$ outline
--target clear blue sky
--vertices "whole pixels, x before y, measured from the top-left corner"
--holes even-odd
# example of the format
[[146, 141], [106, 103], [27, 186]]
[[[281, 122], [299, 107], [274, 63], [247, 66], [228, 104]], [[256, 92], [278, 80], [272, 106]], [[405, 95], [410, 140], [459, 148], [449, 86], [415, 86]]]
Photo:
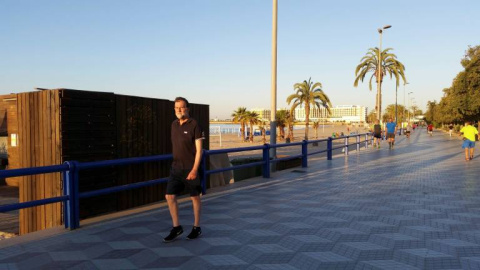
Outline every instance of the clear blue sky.
[[[0, 94], [33, 91], [33, 87], [50, 88], [71, 88], [167, 99], [184, 96], [194, 103], [210, 104], [210, 117], [227, 118], [238, 106], [270, 108], [272, 0], [117, 0], [113, 1], [85, 0], [80, 1], [0, 0]], [[278, 106], [286, 107], [285, 98], [293, 92], [293, 84], [309, 78], [321, 82], [334, 105], [357, 104], [374, 108], [375, 90], [370, 92], [366, 83], [354, 89], [354, 69], [369, 48], [379, 45], [378, 27], [388, 24], [393, 26], [383, 34], [383, 48], [392, 47], [399, 60], [405, 64], [408, 82], [406, 93], [413, 91], [416, 104], [423, 110], [428, 100], [440, 99], [443, 89], [450, 86], [453, 78], [461, 69], [460, 61], [469, 45], [480, 45], [480, 0], [395, 1], [353, 1], [279, 0], [278, 28]], [[384, 84], [383, 106], [395, 103], [395, 86], [388, 80]], [[403, 103], [403, 86], [398, 90], [399, 104]]]

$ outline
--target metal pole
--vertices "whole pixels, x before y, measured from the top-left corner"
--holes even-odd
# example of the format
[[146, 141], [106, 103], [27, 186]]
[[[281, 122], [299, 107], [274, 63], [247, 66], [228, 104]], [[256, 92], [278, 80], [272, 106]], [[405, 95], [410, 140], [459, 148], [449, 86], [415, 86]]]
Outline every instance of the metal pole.
[[377, 77], [377, 117], [380, 122], [382, 122], [381, 119], [381, 104], [380, 106], [381, 98], [381, 62], [382, 34], [383, 30], [379, 28], [380, 38], [379, 53], [378, 58]]
[[[398, 125], [398, 116], [397, 105], [398, 89], [398, 83], [396, 83], [396, 95], [395, 110], [395, 124]], [[401, 128], [400, 130], [400, 135], [401, 133]]]
[[[275, 146], [276, 142], [276, 121], [275, 116], [276, 118], [277, 96], [276, 98], [277, 90], [277, 16], [278, 2], [277, 0], [273, 0], [272, 33], [272, 60], [271, 67], [272, 71], [271, 80], [271, 104], [270, 127], [270, 144]], [[276, 148], [272, 147], [270, 156], [275, 159], [276, 157]], [[271, 168], [275, 171], [275, 164], [272, 164]]]

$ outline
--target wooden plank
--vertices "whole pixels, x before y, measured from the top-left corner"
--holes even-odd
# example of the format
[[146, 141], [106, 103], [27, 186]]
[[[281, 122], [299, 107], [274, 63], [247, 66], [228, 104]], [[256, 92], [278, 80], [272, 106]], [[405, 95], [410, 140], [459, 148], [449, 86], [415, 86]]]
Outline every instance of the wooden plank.
[[[52, 99], [52, 109], [54, 117], [52, 117], [52, 123], [54, 124], [54, 128], [52, 128], [52, 142], [53, 146], [52, 152], [54, 155], [54, 159], [56, 164], [60, 164], [64, 162], [61, 155], [61, 141], [60, 118], [60, 100], [59, 102], [60, 95], [60, 91], [56, 90], [57, 91], [53, 91], [51, 99]], [[61, 213], [63, 213], [62, 206], [63, 204], [59, 203], [55, 205], [55, 213], [57, 213], [56, 218], [57, 224], [62, 224], [63, 222]], [[61, 174], [57, 172], [56, 176], [56, 180], [57, 186], [55, 190], [55, 195], [58, 196], [62, 195], [63, 187], [60, 180], [61, 178]]]

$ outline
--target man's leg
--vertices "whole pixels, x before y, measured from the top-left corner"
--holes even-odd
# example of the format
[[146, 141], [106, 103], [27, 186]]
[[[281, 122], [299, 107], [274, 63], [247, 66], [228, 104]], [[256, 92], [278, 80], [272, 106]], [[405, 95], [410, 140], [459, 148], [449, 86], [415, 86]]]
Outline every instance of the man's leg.
[[468, 160], [469, 160], [469, 148], [465, 148], [465, 159]]
[[165, 197], [167, 201], [169, 209], [170, 214], [172, 219], [173, 227], [176, 227], [180, 225], [179, 223], [178, 212], [178, 205], [176, 195], [167, 194]]
[[474, 147], [470, 148], [470, 159], [473, 159], [474, 153]]
[[193, 196], [189, 197], [191, 198], [193, 208], [194, 216], [194, 226], [196, 227], [200, 227], [201, 206], [201, 201], [200, 196]]

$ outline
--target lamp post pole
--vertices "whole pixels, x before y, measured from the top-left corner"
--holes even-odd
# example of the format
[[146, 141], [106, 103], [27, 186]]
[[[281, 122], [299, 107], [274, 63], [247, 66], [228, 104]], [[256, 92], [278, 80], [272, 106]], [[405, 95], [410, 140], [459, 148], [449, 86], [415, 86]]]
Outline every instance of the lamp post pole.
[[[406, 109], [405, 94], [406, 84], [410, 84], [407, 82], [405, 82], [404, 85], [404, 97], [403, 102], [404, 110]], [[402, 113], [402, 122], [405, 122], [405, 118], [404, 111]]]
[[408, 116], [408, 123], [410, 123], [410, 107], [409, 109], [410, 105], [409, 107], [410, 101], [410, 94], [414, 93], [413, 92], [409, 92], [408, 95], [408, 104], [407, 108]]
[[382, 38], [383, 30], [390, 28], [391, 28], [391, 25], [385, 25], [385, 26], [381, 28], [377, 28], [380, 35], [379, 53], [378, 57], [377, 76], [377, 111], [377, 119], [381, 122], [381, 83], [382, 75], [381, 77], [382, 71], [381, 65], [382, 61], [382, 55], [381, 57], [382, 49]]
[[[271, 80], [271, 104], [270, 127], [270, 144], [275, 146], [276, 142], [276, 118], [277, 96], [276, 98], [277, 92], [277, 14], [278, 0], [273, 0], [272, 26], [272, 60], [271, 67], [272, 71]], [[271, 150], [271, 157], [274, 158], [276, 157], [276, 148], [272, 147]], [[273, 171], [275, 166], [272, 166]]]
[[[395, 124], [398, 125], [398, 116], [397, 105], [398, 89], [398, 85], [396, 82], [396, 98], [395, 102], [396, 100], [395, 105]], [[401, 134], [401, 128], [400, 130], [400, 136]]]

